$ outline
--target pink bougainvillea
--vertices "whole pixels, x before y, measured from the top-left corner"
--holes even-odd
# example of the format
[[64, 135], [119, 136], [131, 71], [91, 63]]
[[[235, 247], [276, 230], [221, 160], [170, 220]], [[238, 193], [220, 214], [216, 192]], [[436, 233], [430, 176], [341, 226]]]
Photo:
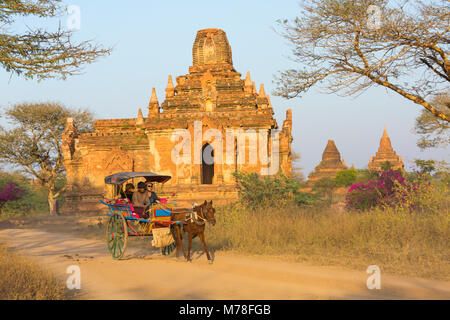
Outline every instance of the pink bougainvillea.
[[379, 205], [391, 205], [397, 201], [397, 192], [398, 186], [405, 186], [406, 181], [399, 171], [390, 170], [380, 173], [376, 179], [367, 183], [358, 182], [351, 186], [346, 196], [346, 205], [348, 209], [366, 210]]
[[0, 209], [5, 204], [10, 201], [13, 201], [18, 200], [22, 198], [25, 192], [25, 190], [20, 189], [16, 183], [10, 182], [12, 183], [8, 183], [5, 187], [1, 188], [0, 189]]

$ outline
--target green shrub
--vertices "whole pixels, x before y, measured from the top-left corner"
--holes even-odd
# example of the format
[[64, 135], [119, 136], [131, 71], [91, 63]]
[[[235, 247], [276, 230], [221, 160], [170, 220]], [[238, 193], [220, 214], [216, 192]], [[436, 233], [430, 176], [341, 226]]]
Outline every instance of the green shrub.
[[10, 174], [8, 173], [0, 172], [0, 188], [1, 188], [12, 182], [17, 184], [21, 190], [25, 190], [24, 196], [20, 200], [7, 202], [2, 208], [2, 218], [18, 215], [24, 215], [43, 214], [48, 212], [48, 206], [46, 190], [37, 185], [30, 184], [30, 179], [20, 174], [14, 173]]
[[315, 182], [313, 188], [313, 190], [317, 192], [318, 194], [319, 195], [325, 198], [325, 202], [328, 206], [332, 204], [333, 199], [333, 195], [336, 188], [336, 183], [334, 179], [329, 177], [323, 177]]
[[238, 182], [239, 190], [239, 199], [242, 204], [252, 209], [268, 207], [269, 206], [283, 206], [290, 203], [298, 205], [307, 205], [313, 203], [317, 198], [315, 195], [299, 191], [300, 183], [281, 174], [274, 176], [262, 176], [255, 173], [235, 172], [233, 174]]
[[397, 184], [395, 190], [397, 195], [393, 208], [394, 206], [396, 212], [419, 212], [427, 214], [438, 214], [444, 212], [448, 213], [450, 205], [450, 191], [448, 182], [435, 179], [430, 174], [419, 173], [409, 184]]
[[367, 169], [356, 169], [357, 173], [357, 177], [355, 182], [358, 182], [367, 183], [372, 180], [374, 180], [376, 179], [378, 175], [376, 171], [371, 171]]
[[355, 183], [358, 175], [357, 169], [352, 168], [344, 170], [340, 171], [339, 171], [334, 179], [335, 183], [337, 187], [349, 187]]

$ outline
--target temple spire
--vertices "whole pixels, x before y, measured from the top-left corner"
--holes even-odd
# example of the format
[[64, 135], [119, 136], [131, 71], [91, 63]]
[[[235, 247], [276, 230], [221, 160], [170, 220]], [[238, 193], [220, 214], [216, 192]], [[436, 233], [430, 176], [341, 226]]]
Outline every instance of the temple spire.
[[379, 151], [386, 152], [393, 152], [391, 142], [386, 129], [386, 126], [384, 126], [384, 129], [383, 134], [380, 140], [380, 144]]
[[313, 183], [316, 181], [326, 177], [334, 178], [339, 171], [343, 170], [348, 168], [342, 158], [342, 162], [340, 153], [337, 148], [334, 141], [330, 139], [328, 141], [324, 151], [322, 155], [322, 161], [317, 165], [312, 173], [308, 176], [308, 180]]
[[170, 74], [168, 77], [168, 81], [166, 89], [165, 88], [166, 93], [166, 97], [173, 97], [174, 95], [175, 90], [174, 87], [172, 77]]
[[159, 106], [159, 104], [156, 94], [155, 88], [152, 88], [152, 92], [150, 101], [149, 105], [154, 104], [158, 104]]
[[153, 88], [150, 100], [148, 107], [149, 115], [149, 117], [153, 115], [158, 115], [159, 113], [159, 103], [156, 95], [156, 91], [155, 88]]
[[250, 75], [250, 74], [249, 70], [246, 75], [246, 77], [244, 81], [244, 92], [250, 94], [252, 93], [252, 83]]
[[380, 140], [380, 144], [378, 150], [375, 155], [375, 156], [370, 158], [368, 168], [372, 171], [381, 171], [383, 168], [385, 163], [389, 162], [391, 166], [394, 170], [398, 169], [403, 170], [404, 165], [402, 160], [400, 156], [396, 154], [392, 147], [390, 138], [387, 132], [386, 126], [384, 126], [383, 134]]
[[144, 120], [141, 108], [139, 108], [138, 111], [138, 116], [136, 120], [136, 125], [138, 125], [139, 126], [144, 124]]
[[252, 84], [251, 78], [250, 76], [250, 72], [248, 71], [246, 75], [245, 82], [244, 81], [245, 85], [246, 86], [251, 86]]
[[264, 88], [264, 85], [265, 84], [261, 83], [260, 88], [259, 97], [263, 97], [267, 96], [265, 94]]
[[383, 133], [382, 138], [389, 138], [386, 127], [386, 125], [384, 125], [384, 129]]

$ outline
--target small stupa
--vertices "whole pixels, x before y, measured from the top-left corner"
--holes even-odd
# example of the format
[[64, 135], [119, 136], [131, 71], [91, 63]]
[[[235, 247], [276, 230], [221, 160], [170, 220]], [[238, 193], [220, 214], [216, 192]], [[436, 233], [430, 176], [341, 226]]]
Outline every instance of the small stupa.
[[308, 177], [308, 181], [313, 182], [320, 179], [327, 177], [334, 178], [339, 171], [346, 169], [348, 169], [347, 165], [341, 161], [341, 157], [339, 152], [333, 140], [329, 140], [322, 156], [322, 161], [317, 165], [312, 173]]
[[404, 170], [404, 165], [401, 156], [397, 155], [395, 151], [393, 150], [390, 139], [387, 133], [386, 127], [384, 127], [384, 131], [380, 141], [380, 146], [374, 157], [370, 157], [370, 160], [367, 168], [371, 171], [381, 171], [385, 163], [389, 161], [390, 167], [394, 170]]

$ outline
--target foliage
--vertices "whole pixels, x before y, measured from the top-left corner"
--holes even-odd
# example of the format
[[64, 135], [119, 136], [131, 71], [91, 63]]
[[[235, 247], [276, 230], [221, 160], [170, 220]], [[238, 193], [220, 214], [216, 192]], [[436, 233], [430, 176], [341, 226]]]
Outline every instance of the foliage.
[[299, 166], [298, 162], [299, 163], [301, 159], [301, 158], [300, 154], [293, 152], [291, 153], [292, 169], [292, 173], [293, 179], [299, 182], [301, 182], [305, 180], [305, 177], [302, 171], [303, 168]]
[[[414, 132], [420, 136], [420, 138], [417, 143], [418, 147], [424, 150], [429, 148], [446, 147], [450, 144], [450, 127], [448, 122], [434, 116], [425, 110], [423, 110], [416, 119], [415, 123]], [[447, 92], [436, 95], [432, 100], [432, 104], [443, 113], [446, 113], [449, 118], [450, 116], [450, 92]]]
[[25, 192], [25, 190], [20, 189], [16, 183], [12, 182], [11, 182], [6, 185], [6, 186], [2, 188], [0, 186], [0, 215], [2, 212], [2, 208], [6, 203], [10, 201], [14, 201], [18, 200], [22, 198]]
[[39, 28], [34, 30], [28, 26], [22, 34], [11, 32], [8, 27], [24, 17], [31, 17], [47, 19], [61, 17], [66, 9], [61, 4], [61, 0], [43, 0], [39, 1], [25, 0], [5, 0], [0, 2], [0, 44], [0, 64], [8, 72], [12, 72], [27, 78], [45, 79], [50, 78], [60, 78], [64, 79], [68, 76], [79, 74], [83, 65], [91, 63], [100, 57], [110, 53], [111, 49], [104, 49], [90, 41], [84, 41], [77, 44], [72, 38], [73, 32], [60, 29], [53, 31], [49, 31]]
[[354, 168], [350, 168], [345, 170], [339, 171], [334, 179], [337, 187], [348, 187], [354, 184], [356, 181], [358, 175], [358, 171]]
[[367, 210], [376, 206], [378, 203], [380, 196], [378, 189], [376, 187], [376, 181], [369, 181], [368, 183], [358, 182], [351, 186], [346, 196], [346, 205], [347, 209], [360, 210]]
[[314, 182], [313, 190], [316, 191], [321, 195], [325, 197], [328, 204], [329, 205], [331, 205], [333, 198], [333, 194], [336, 188], [336, 184], [335, 180], [329, 177], [324, 177]]
[[316, 85], [321, 84], [327, 92], [348, 95], [359, 95], [372, 86], [382, 86], [423, 107], [431, 114], [446, 122], [450, 121], [447, 113], [436, 107], [428, 97], [449, 84], [450, 78], [449, 58], [448, 54], [450, 13], [446, 1], [408, 1], [407, 5], [386, 0], [306, 0], [301, 3], [302, 10], [299, 16], [292, 20], [279, 21], [280, 33], [292, 46], [292, 61], [299, 63], [299, 68], [287, 69], [276, 76], [277, 89], [275, 94], [287, 98], [294, 98]]
[[49, 210], [52, 212], [54, 201], [63, 192], [65, 187], [57, 190], [57, 182], [64, 173], [63, 158], [61, 144], [67, 118], [71, 117], [81, 132], [87, 131], [92, 128], [93, 118], [91, 113], [86, 110], [72, 110], [56, 103], [39, 103], [31, 104], [26, 103], [22, 104], [18, 104], [6, 110], [6, 117], [14, 127], [8, 130], [0, 126], [0, 161], [8, 163], [21, 168], [29, 175], [36, 177], [39, 184], [45, 187], [48, 191]]
[[386, 171], [388, 171], [393, 168], [393, 166], [391, 162], [389, 161], [384, 161], [381, 165], [381, 170], [385, 172]]
[[255, 173], [235, 172], [233, 174], [238, 182], [240, 202], [246, 206], [253, 209], [274, 206], [274, 207], [283, 206], [289, 203], [294, 203], [298, 205], [304, 205], [309, 204], [315, 201], [316, 197], [312, 194], [301, 192], [299, 190], [299, 182], [293, 179], [288, 178], [282, 174], [274, 176], [261, 176]]
[[[430, 214], [437, 213], [448, 212], [450, 202], [449, 179], [434, 178], [428, 172], [415, 172], [407, 174], [405, 178], [400, 171], [390, 170], [385, 172], [380, 173], [376, 179], [367, 183], [359, 182], [353, 185], [348, 191], [346, 198], [346, 207], [350, 210], [368, 210], [376, 207], [392, 209], [395, 212], [426, 212]], [[425, 170], [430, 170], [427, 166]]]
[[359, 182], [351, 186], [346, 196], [346, 206], [348, 209], [359, 210], [367, 210], [374, 207], [384, 205], [390, 205], [396, 202], [395, 201], [396, 185], [404, 185], [406, 180], [399, 171], [389, 170], [390, 171], [381, 172], [378, 176], [375, 181], [372, 180], [367, 183]]
[[17, 185], [17, 188], [24, 191], [22, 197], [18, 200], [5, 203], [2, 209], [2, 217], [10, 217], [20, 215], [33, 215], [48, 212], [48, 207], [47, 194], [45, 189], [38, 185], [31, 184], [30, 179], [18, 173], [8, 173], [0, 172], [0, 189], [5, 188], [8, 184], [13, 183]]
[[415, 159], [414, 164], [419, 168], [420, 172], [426, 174], [430, 174], [436, 170], [435, 163], [437, 161], [430, 159], [432, 160], [427, 160]]
[[376, 171], [371, 171], [367, 169], [356, 169], [357, 171], [357, 175], [356, 182], [361, 182], [368, 183], [368, 182], [377, 178], [378, 174]]
[[439, 182], [433, 179], [431, 175], [422, 173], [418, 173], [413, 181], [407, 184], [398, 184], [396, 187], [396, 200], [391, 207], [394, 207], [396, 212], [417, 212], [431, 214], [438, 214], [444, 212], [448, 213], [450, 201], [449, 182]]
[[446, 182], [450, 183], [450, 167], [446, 161], [439, 161], [431, 159], [425, 160], [416, 159], [414, 162], [416, 166], [416, 170], [412, 172], [407, 172], [406, 175], [408, 182], [412, 183], [417, 180], [418, 180], [420, 176], [426, 175], [430, 175], [433, 180], [440, 181], [444, 183]]

